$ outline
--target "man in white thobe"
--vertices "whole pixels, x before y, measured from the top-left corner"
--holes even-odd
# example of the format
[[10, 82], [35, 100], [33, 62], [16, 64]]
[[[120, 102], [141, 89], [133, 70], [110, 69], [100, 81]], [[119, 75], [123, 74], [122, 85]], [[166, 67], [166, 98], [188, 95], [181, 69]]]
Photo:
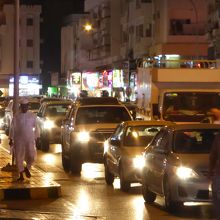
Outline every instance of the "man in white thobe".
[[[19, 178], [16, 180], [21, 181], [25, 180], [24, 179], [23, 173], [25, 173], [26, 177], [29, 178], [31, 177], [30, 169], [35, 159], [36, 155], [36, 151], [35, 142], [39, 136], [39, 132], [38, 128], [36, 124], [36, 115], [30, 111], [28, 111], [28, 99], [23, 98], [20, 102], [20, 111], [14, 115], [10, 128], [9, 139], [9, 145], [13, 145], [14, 149], [14, 153], [16, 165], [19, 173]], [[26, 165], [24, 168], [24, 161]]]

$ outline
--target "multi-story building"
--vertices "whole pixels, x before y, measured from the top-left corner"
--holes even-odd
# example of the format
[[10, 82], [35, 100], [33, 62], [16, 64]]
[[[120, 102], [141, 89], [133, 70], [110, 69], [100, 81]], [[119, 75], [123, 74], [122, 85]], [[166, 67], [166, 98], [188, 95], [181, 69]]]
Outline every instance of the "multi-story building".
[[[152, 45], [150, 48], [150, 56], [154, 57], [156, 56], [175, 55], [179, 55], [183, 59], [200, 59], [207, 58], [207, 53], [208, 43], [206, 38], [207, 16], [207, 9], [208, 2], [203, 0], [186, 0], [182, 1], [170, 0], [154, 0], [153, 3], [153, 26]], [[166, 59], [168, 57], [163, 57]]]
[[[206, 33], [208, 9], [208, 2], [203, 0], [184, 0], [180, 2], [175, 0], [123, 0], [119, 1], [115, 0], [105, 0], [93, 1], [85, 0], [85, 11], [89, 13], [88, 17], [93, 27], [92, 31], [86, 33], [92, 40], [92, 44], [87, 48], [89, 56], [87, 56], [90, 66], [91, 71], [107, 72], [111, 70], [120, 70], [111, 77], [119, 76], [120, 79], [116, 80], [118, 85], [115, 85], [113, 78], [112, 88], [117, 88], [126, 91], [126, 87], [130, 87], [135, 88], [136, 78], [136, 67], [141, 64], [143, 59], [169, 60], [198, 59], [207, 59], [208, 53], [208, 42], [206, 37]], [[78, 68], [79, 64], [72, 65]], [[86, 65], [81, 68], [87, 69]]]
[[[41, 6], [30, 6], [20, 5], [20, 25], [19, 30], [20, 34], [19, 43], [19, 52], [20, 76], [22, 76], [20, 80], [22, 82], [19, 84], [20, 90], [20, 95], [39, 94], [40, 87], [39, 84], [39, 75], [41, 74], [40, 63], [40, 20]], [[14, 42], [15, 25], [14, 18], [15, 10], [13, 4], [4, 4], [2, 13], [5, 21], [0, 27], [0, 86], [1, 90], [4, 90], [5, 95], [13, 95], [13, 86], [14, 64]]]
[[209, 59], [218, 60], [220, 59], [220, 12], [220, 1], [218, 0], [209, 0], [208, 3], [208, 16], [207, 35], [207, 39], [209, 43], [208, 54]]

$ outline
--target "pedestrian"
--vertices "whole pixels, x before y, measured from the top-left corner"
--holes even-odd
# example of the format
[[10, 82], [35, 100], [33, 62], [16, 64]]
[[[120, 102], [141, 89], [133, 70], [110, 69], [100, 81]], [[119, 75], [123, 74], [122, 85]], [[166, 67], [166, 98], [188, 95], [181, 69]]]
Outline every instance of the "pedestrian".
[[[14, 115], [10, 128], [9, 139], [9, 145], [14, 147], [14, 154], [16, 166], [19, 173], [19, 178], [16, 180], [21, 181], [25, 180], [24, 179], [23, 173], [25, 173], [26, 177], [29, 178], [31, 177], [30, 169], [35, 159], [36, 155], [36, 150], [35, 143], [37, 139], [39, 136], [39, 130], [36, 124], [36, 115], [30, 111], [28, 111], [29, 104], [28, 99], [24, 98], [23, 97], [20, 101], [19, 112]], [[25, 162], [25, 167], [24, 165]]]
[[215, 137], [212, 146], [209, 159], [209, 179], [211, 180], [213, 205], [214, 205], [214, 209], [216, 217], [217, 220], [220, 220], [220, 133], [218, 133]]

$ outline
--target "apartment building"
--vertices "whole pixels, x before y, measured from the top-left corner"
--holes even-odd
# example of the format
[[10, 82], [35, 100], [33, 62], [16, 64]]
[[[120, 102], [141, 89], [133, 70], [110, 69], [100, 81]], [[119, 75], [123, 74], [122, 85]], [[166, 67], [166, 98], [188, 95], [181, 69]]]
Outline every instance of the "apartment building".
[[[20, 25], [19, 30], [20, 34], [19, 43], [20, 61], [19, 59], [20, 67], [20, 75], [23, 76], [23, 82], [20, 88], [25, 87], [22, 94], [26, 94], [30, 88], [26, 85], [30, 84], [32, 89], [34, 88], [33, 94], [39, 93], [39, 75], [41, 74], [40, 63], [40, 22], [41, 6], [36, 5], [32, 6], [20, 5]], [[0, 86], [1, 90], [4, 90], [5, 95], [12, 95], [13, 87], [14, 61], [14, 28], [15, 30], [14, 14], [15, 12], [13, 4], [6, 4], [3, 6], [2, 13], [5, 21], [0, 27]]]
[[208, 10], [208, 2], [203, 0], [186, 0], [182, 1], [170, 0], [153, 0], [153, 26], [152, 45], [150, 48], [150, 56], [153, 57], [163, 55], [179, 55], [183, 59], [200, 59], [207, 58], [208, 44], [206, 37], [206, 33]]

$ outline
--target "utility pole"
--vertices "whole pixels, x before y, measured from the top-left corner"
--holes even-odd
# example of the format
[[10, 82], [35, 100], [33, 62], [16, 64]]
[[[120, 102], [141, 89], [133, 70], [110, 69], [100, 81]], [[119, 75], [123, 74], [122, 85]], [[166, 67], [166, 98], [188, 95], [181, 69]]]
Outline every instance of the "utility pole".
[[18, 110], [18, 106], [19, 88], [19, 75], [20, 71], [19, 64], [19, 16], [20, 2], [19, 0], [15, 0], [15, 4], [14, 6], [15, 10], [14, 21], [14, 94], [13, 113], [15, 114]]

